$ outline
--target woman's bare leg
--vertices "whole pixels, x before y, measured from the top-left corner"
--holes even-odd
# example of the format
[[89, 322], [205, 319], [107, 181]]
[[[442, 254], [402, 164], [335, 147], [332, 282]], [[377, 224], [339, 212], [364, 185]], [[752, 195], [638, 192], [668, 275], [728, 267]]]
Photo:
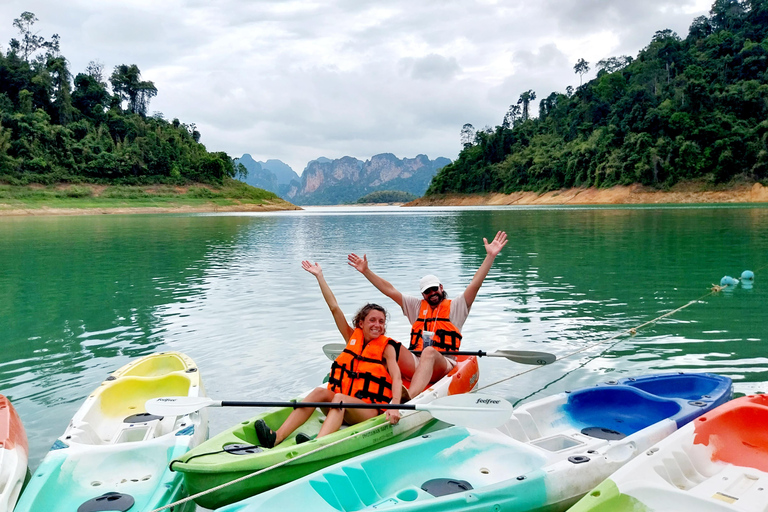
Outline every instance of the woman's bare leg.
[[[379, 414], [378, 409], [330, 409], [318, 435], [320, 437], [336, 432], [341, 426], [345, 418], [348, 424], [355, 424], [374, 417]], [[348, 403], [366, 403], [359, 399], [346, 395], [340, 394], [336, 394], [331, 401], [337, 403], [341, 402]]]
[[[299, 427], [307, 421], [314, 411], [314, 408], [307, 407], [294, 409], [285, 421], [276, 432], [276, 445], [284, 440]], [[308, 394], [303, 402], [332, 402], [335, 395], [334, 392], [324, 387], [318, 387]]]

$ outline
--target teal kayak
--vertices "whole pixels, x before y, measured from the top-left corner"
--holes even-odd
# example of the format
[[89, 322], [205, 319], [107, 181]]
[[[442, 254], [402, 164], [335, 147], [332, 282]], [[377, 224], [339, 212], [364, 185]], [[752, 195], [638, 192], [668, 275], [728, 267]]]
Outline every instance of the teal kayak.
[[[35, 472], [15, 508], [16, 512], [93, 512], [105, 510], [148, 511], [176, 501], [186, 495], [182, 479], [167, 469], [170, 460], [184, 453], [207, 438], [207, 418], [205, 410], [177, 417], [158, 417], [147, 414], [143, 405], [148, 399], [166, 396], [202, 396], [204, 392], [199, 372], [191, 359], [177, 351], [146, 356], [126, 365], [113, 373], [89, 396], [73, 417], [63, 435], [58, 438]], [[195, 508], [190, 501], [186, 506], [173, 508], [175, 512], [192, 512]]]
[[729, 399], [732, 392], [730, 379], [712, 374], [661, 374], [622, 380], [549, 397], [525, 404], [516, 409], [509, 421], [498, 429], [478, 430], [455, 426], [372, 452], [335, 465], [284, 486], [223, 508], [219, 512], [296, 511], [330, 512], [367, 510], [420, 511], [552, 511], [565, 510], [606, 477], [630, 460], [696, 417]]

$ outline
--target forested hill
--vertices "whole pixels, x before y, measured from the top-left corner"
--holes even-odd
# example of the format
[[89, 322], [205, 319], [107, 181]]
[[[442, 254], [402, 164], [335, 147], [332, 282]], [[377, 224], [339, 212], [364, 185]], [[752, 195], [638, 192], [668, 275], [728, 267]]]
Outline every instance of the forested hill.
[[[716, 0], [709, 15], [694, 19], [684, 40], [671, 30], [660, 30], [636, 57], [613, 57], [599, 62], [597, 78], [565, 94], [554, 92], [540, 101], [538, 118], [531, 118], [527, 112], [537, 94], [530, 90], [521, 95], [519, 103], [511, 106], [500, 126], [476, 132], [470, 124], [462, 129], [463, 149], [455, 162], [443, 168], [433, 179], [426, 195], [444, 193], [510, 192], [523, 190], [544, 191], [577, 186], [597, 187], [636, 183], [663, 188], [688, 179], [715, 184], [735, 180], [764, 181], [768, 178], [768, 0]], [[578, 73], [587, 72], [589, 64], [581, 59], [574, 69]]]
[[33, 13], [25, 12], [12, 22], [20, 36], [11, 40], [5, 53], [0, 51], [0, 182], [14, 184], [68, 182], [90, 182], [120, 184], [147, 184], [156, 183], [179, 184], [198, 182], [217, 184], [237, 173], [232, 161], [225, 153], [209, 153], [199, 141], [200, 135], [193, 124], [183, 124], [177, 118], [169, 122], [159, 113], [147, 117], [150, 100], [159, 93], [151, 81], [142, 80], [137, 65], [117, 65], [109, 78], [111, 93], [101, 64], [92, 61], [87, 69], [73, 76], [66, 58], [60, 52], [60, 37], [55, 34], [47, 41], [37, 34], [34, 24], [37, 20]]

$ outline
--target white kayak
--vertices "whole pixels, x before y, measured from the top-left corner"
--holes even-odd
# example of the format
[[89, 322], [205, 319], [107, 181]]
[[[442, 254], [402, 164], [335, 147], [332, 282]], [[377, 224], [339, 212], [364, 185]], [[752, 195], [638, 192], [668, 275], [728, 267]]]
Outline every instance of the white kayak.
[[573, 512], [645, 512], [649, 511], [730, 512], [768, 512], [768, 395], [756, 395], [738, 398], [719, 407], [695, 420], [656, 445], [612, 475], [574, 506]]
[[[73, 417], [65, 432], [54, 444], [32, 477], [15, 510], [19, 512], [44, 512], [148, 511], [175, 501], [185, 495], [181, 476], [168, 470], [169, 461], [207, 439], [207, 416], [205, 410], [181, 416], [157, 417], [146, 413], [144, 404], [148, 399], [164, 396], [204, 396], [203, 385], [195, 362], [177, 351], [146, 356], [124, 366], [110, 375], [86, 400]], [[184, 508], [175, 508], [174, 512], [195, 510], [191, 502]]]

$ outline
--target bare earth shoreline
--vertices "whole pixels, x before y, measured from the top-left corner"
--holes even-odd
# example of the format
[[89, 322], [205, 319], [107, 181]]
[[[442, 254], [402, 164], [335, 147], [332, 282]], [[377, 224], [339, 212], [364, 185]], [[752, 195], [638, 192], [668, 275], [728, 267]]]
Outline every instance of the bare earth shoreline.
[[575, 188], [538, 194], [534, 192], [518, 192], [510, 194], [493, 193], [487, 194], [464, 195], [456, 194], [451, 195], [423, 197], [409, 203], [405, 206], [492, 206], [515, 205], [617, 205], [640, 204], [695, 204], [718, 203], [761, 203], [768, 202], [768, 188], [758, 183], [741, 185], [722, 190], [702, 190], [702, 186], [695, 184], [686, 184], [674, 187], [668, 191], [660, 191], [639, 185], [619, 186], [604, 189], [586, 188]]
[[[722, 190], [702, 190], [700, 185], [692, 184], [677, 186], [668, 191], [661, 191], [637, 185], [612, 187], [607, 189], [575, 188], [538, 194], [531, 192], [476, 194], [457, 194], [419, 198], [404, 205], [409, 207], [428, 206], [493, 206], [516, 205], [601, 205], [662, 204], [768, 203], [768, 187], [756, 183], [751, 185], [740, 185]], [[36, 208], [10, 208], [0, 203], [0, 216], [90, 215], [113, 214], [203, 213], [226, 212], [264, 212], [298, 210], [302, 208], [285, 201], [279, 200], [262, 204], [240, 204], [223, 206], [211, 204], [198, 206], [181, 205], [183, 206], [133, 207], [54, 208], [46, 206]]]

